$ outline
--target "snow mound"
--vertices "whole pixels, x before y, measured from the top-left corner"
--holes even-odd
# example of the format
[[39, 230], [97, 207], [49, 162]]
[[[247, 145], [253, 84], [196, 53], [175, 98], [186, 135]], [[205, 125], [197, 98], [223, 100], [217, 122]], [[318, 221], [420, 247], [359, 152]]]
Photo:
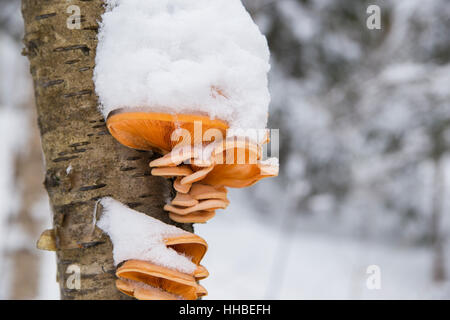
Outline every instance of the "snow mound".
[[111, 198], [103, 198], [100, 202], [104, 209], [103, 214], [96, 225], [109, 235], [113, 244], [113, 256], [115, 265], [127, 260], [135, 259], [152, 262], [157, 265], [176, 270], [185, 273], [191, 274], [196, 270], [196, 265], [187, 257], [178, 253], [174, 250], [165, 246], [164, 239], [178, 236], [189, 233], [181, 229], [164, 223], [156, 219], [131, 209], [119, 202]]
[[101, 104], [100, 108], [105, 117], [112, 111], [119, 108], [142, 108], [149, 111], [184, 114], [204, 114], [227, 121], [231, 128], [265, 128], [267, 124], [268, 108], [270, 100], [267, 74], [270, 68], [269, 59], [270, 55], [266, 39], [260, 32], [240, 0], [160, 0], [156, 1], [140, 0], [106, 0], [107, 8], [102, 17], [99, 33], [94, 78], [96, 89]]

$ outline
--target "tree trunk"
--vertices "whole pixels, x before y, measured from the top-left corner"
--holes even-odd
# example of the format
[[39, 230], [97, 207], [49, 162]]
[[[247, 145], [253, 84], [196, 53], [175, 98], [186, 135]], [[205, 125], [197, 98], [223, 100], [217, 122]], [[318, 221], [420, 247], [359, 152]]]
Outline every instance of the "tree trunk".
[[[39, 125], [46, 165], [45, 185], [50, 198], [56, 242], [59, 285], [62, 299], [117, 299], [126, 298], [115, 289], [115, 270], [112, 258], [112, 245], [108, 237], [95, 227], [95, 208], [97, 200], [106, 196], [110, 196], [133, 208], [171, 224], [163, 208], [165, 201], [173, 192], [170, 183], [163, 179], [151, 176], [148, 164], [153, 158], [152, 153], [135, 151], [122, 146], [111, 137], [106, 128], [104, 119], [97, 109], [98, 103], [92, 79], [97, 41], [98, 24], [104, 9], [102, 0], [74, 0], [70, 1], [50, 0], [22, 0], [22, 12], [25, 23], [24, 54], [28, 56], [34, 83]], [[67, 12], [70, 5], [79, 6], [81, 13], [81, 29], [69, 29], [66, 21], [71, 14]], [[81, 268], [81, 289], [71, 289], [67, 282], [71, 275], [67, 269], [74, 264]], [[193, 230], [191, 225], [183, 225], [186, 230]]]

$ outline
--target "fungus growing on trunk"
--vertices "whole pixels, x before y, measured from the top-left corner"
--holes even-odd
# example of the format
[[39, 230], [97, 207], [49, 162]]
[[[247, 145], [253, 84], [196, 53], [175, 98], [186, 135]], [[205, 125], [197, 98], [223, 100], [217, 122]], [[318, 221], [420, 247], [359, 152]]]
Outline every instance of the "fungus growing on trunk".
[[117, 269], [116, 274], [119, 279], [123, 279], [132, 280], [144, 284], [153, 288], [162, 290], [168, 293], [186, 300], [194, 300], [198, 299], [197, 291], [198, 285], [194, 276], [164, 267], [159, 266], [145, 261], [134, 260], [130, 260], [125, 262], [122, 266]]
[[113, 246], [114, 265], [120, 265], [115, 274], [119, 279], [116, 283], [118, 289], [126, 294], [141, 299], [195, 299], [205, 294], [204, 287], [197, 293], [199, 287], [197, 281], [207, 278], [209, 274], [206, 268], [200, 264], [208, 248], [206, 241], [201, 237], [165, 223], [131, 209], [111, 198], [105, 198], [100, 201], [102, 208], [102, 214], [97, 225], [110, 236]]
[[[175, 179], [174, 188], [178, 193], [171, 203], [163, 208], [169, 212], [170, 218], [177, 222], [192, 223], [204, 223], [214, 217], [216, 209], [225, 209], [229, 203], [226, 197], [226, 187], [241, 188], [250, 186], [264, 178], [278, 175], [278, 164], [261, 162], [262, 145], [245, 138], [232, 136], [225, 139], [227, 126], [226, 122], [219, 120], [212, 120], [207, 116], [184, 115], [177, 115], [147, 112], [137, 112], [127, 109], [122, 109], [109, 116], [107, 120], [107, 126], [113, 136], [120, 142], [130, 147], [146, 150], [160, 151], [164, 155], [150, 163], [152, 175]], [[213, 142], [204, 142], [195, 131], [199, 125], [201, 133], [212, 129], [220, 133]], [[173, 142], [173, 136], [180, 128], [185, 130], [180, 140], [176, 140], [178, 144]], [[193, 194], [189, 193], [191, 189], [195, 190]], [[268, 141], [264, 138], [263, 143]]]
[[[224, 136], [228, 127], [226, 122], [218, 120], [212, 120], [206, 116], [198, 115], [178, 114], [147, 112], [141, 112], [130, 109], [117, 109], [107, 116], [107, 126], [109, 131], [114, 138], [122, 144], [133, 149], [146, 150], [153, 150], [162, 154], [166, 154], [173, 150], [175, 146], [179, 145], [180, 140], [189, 142], [188, 145], [195, 145], [201, 143], [202, 136], [197, 139], [193, 139], [194, 135], [195, 123], [200, 123], [202, 132], [206, 132], [210, 129], [218, 129]], [[179, 140], [172, 139], [172, 134], [177, 130], [186, 134], [179, 136]], [[171, 157], [172, 160], [177, 157]]]
[[[263, 178], [278, 175], [278, 164], [262, 162], [262, 145], [267, 143], [266, 139], [247, 140], [246, 135], [229, 134], [229, 129], [247, 129], [265, 130], [267, 123], [269, 102], [268, 77], [270, 52], [265, 38], [254, 23], [240, 0], [217, 0], [171, 1], [169, 5], [147, 0], [126, 1], [106, 0], [107, 6], [100, 25], [94, 75], [95, 87], [108, 130], [115, 139], [127, 147], [160, 153], [162, 157], [150, 163], [151, 175], [174, 179], [173, 186], [177, 193], [176, 197], [164, 207], [172, 220], [182, 223], [204, 223], [213, 218], [217, 210], [226, 208], [229, 204], [226, 187], [241, 188], [250, 186]], [[100, 225], [113, 239], [115, 264], [123, 263], [117, 271], [119, 290], [135, 297], [145, 299], [159, 299], [174, 298], [195, 299], [206, 294], [206, 290], [195, 282], [209, 274], [199, 263], [207, 244], [178, 230], [163, 227], [156, 222], [135, 217], [140, 223], [130, 224], [125, 216], [112, 214], [111, 218], [99, 221]], [[108, 200], [104, 204], [134, 215]]]
[[[245, 140], [248, 135], [240, 133], [229, 134], [229, 130], [264, 130], [267, 125], [269, 101], [268, 76], [270, 54], [267, 41], [253, 21], [240, 0], [218, 0], [172, 1], [169, 7], [142, 0], [132, 2], [107, 0], [108, 5], [99, 32], [99, 38], [94, 75], [96, 90], [100, 99], [100, 109], [105, 117], [108, 130], [115, 139], [127, 147], [158, 152], [163, 156], [150, 163], [152, 175], [169, 178], [175, 178], [174, 189], [181, 194], [187, 195], [191, 187], [197, 183], [217, 188], [242, 188], [250, 186], [264, 178], [278, 175], [278, 166], [262, 162], [262, 145], [266, 143], [266, 139]], [[165, 208], [176, 221], [195, 222], [205, 222], [213, 216], [216, 209], [224, 209], [227, 205], [209, 206], [179, 196]], [[150, 25], [152, 30], [172, 30], [155, 37], [149, 30]], [[230, 29], [229, 20], [232, 15], [234, 27]], [[111, 64], [118, 59], [122, 60], [121, 65]]]

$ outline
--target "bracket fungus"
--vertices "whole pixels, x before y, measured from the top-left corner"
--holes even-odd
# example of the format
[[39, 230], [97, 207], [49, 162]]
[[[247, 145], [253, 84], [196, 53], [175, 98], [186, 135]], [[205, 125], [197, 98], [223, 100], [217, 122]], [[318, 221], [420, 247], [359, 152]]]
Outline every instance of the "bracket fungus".
[[[246, 188], [264, 178], [278, 175], [278, 161], [263, 161], [263, 145], [269, 142], [266, 136], [260, 139], [253, 136], [267, 127], [269, 101], [268, 78], [270, 53], [267, 42], [240, 0], [167, 1], [163, 3], [145, 0], [127, 1], [106, 0], [107, 4], [99, 31], [94, 74], [95, 89], [100, 101], [99, 108], [105, 118], [108, 130], [118, 142], [130, 148], [158, 152], [162, 156], [149, 164], [152, 175], [172, 179], [176, 197], [163, 208], [172, 220], [181, 223], [204, 223], [215, 217], [216, 211], [228, 207], [227, 188]], [[108, 221], [117, 219], [117, 224], [123, 223], [125, 217], [112, 214], [113, 218], [98, 221], [114, 242], [114, 257], [116, 264], [123, 263], [117, 271], [119, 290], [140, 299], [195, 299], [207, 294], [205, 289], [196, 281], [209, 275], [207, 270], [199, 264], [207, 246], [197, 238], [148, 220], [122, 228], [113, 228]], [[108, 211], [130, 211], [109, 200], [103, 200], [104, 204], [114, 208]], [[179, 242], [183, 238], [187, 243], [175, 243], [167, 235], [172, 233]], [[254, 131], [250, 134], [235, 132], [231, 130]], [[155, 30], [169, 30], [169, 32], [151, 32]], [[158, 238], [154, 234], [165, 235]]]
[[[278, 164], [261, 161], [262, 153], [262, 145], [244, 137], [226, 137], [226, 130], [228, 126], [225, 121], [213, 120], [205, 116], [179, 114], [175, 115], [149, 112], [137, 112], [127, 109], [122, 109], [111, 114], [107, 119], [107, 126], [112, 135], [121, 143], [132, 148], [157, 151], [164, 155], [150, 163], [152, 175], [175, 179], [173, 186], [177, 193], [172, 202], [164, 207], [172, 220], [182, 223], [204, 223], [215, 216], [215, 210], [224, 209], [228, 206], [229, 202], [226, 197], [226, 187], [237, 188], [249, 187], [264, 178], [278, 175]], [[220, 134], [211, 142], [204, 142], [195, 131], [195, 127], [200, 127], [200, 133], [209, 130], [217, 130]], [[186, 130], [179, 140], [173, 141], [174, 134], [181, 129]], [[262, 143], [269, 142], [266, 137]], [[190, 193], [191, 188], [196, 191]]]
[[129, 208], [112, 198], [105, 198], [100, 201], [103, 208], [101, 217], [97, 224], [101, 229], [109, 235], [113, 244], [113, 251], [114, 263], [119, 266], [116, 271], [117, 280], [116, 285], [119, 291], [139, 299], [170, 299], [186, 299], [191, 300], [196, 299], [207, 294], [206, 290], [198, 284], [198, 281], [207, 278], [209, 274], [208, 270], [200, 264], [208, 248], [206, 241], [201, 237], [165, 223]]
[[[122, 144], [133, 149], [146, 150], [153, 150], [163, 154], [169, 153], [181, 141], [189, 141], [194, 137], [195, 123], [201, 124], [201, 131], [206, 132], [210, 129], [217, 129], [224, 135], [228, 127], [227, 123], [219, 120], [211, 120], [208, 116], [178, 114], [137, 111], [130, 109], [118, 109], [110, 113], [107, 118], [107, 126], [109, 131], [114, 138]], [[191, 140], [192, 145], [201, 143], [202, 136]], [[179, 132], [178, 140], [172, 139], [174, 132]]]

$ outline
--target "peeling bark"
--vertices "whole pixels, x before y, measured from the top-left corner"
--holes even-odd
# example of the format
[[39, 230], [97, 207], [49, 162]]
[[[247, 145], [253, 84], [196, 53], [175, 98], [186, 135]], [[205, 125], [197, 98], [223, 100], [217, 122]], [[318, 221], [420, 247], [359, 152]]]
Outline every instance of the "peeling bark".
[[[112, 245], [108, 237], [95, 227], [95, 204], [99, 198], [110, 196], [135, 209], [168, 223], [172, 224], [163, 208], [166, 199], [172, 195], [172, 187], [167, 180], [151, 176], [148, 164], [154, 157], [151, 153], [132, 150], [122, 146], [111, 137], [106, 128], [104, 119], [97, 109], [97, 99], [92, 78], [96, 51], [98, 26], [103, 10], [103, 2], [99, 0], [75, 0], [69, 1], [45, 0], [22, 0], [22, 13], [25, 21], [24, 54], [28, 56], [33, 77], [39, 124], [46, 166], [45, 185], [50, 198], [56, 239], [58, 272], [62, 299], [127, 299], [116, 290], [112, 251]], [[81, 8], [81, 30], [67, 28], [67, 8], [72, 4]], [[65, 272], [72, 263], [81, 267], [81, 290], [69, 289], [66, 284], [71, 274]], [[192, 225], [178, 225], [188, 230], [192, 231]]]

